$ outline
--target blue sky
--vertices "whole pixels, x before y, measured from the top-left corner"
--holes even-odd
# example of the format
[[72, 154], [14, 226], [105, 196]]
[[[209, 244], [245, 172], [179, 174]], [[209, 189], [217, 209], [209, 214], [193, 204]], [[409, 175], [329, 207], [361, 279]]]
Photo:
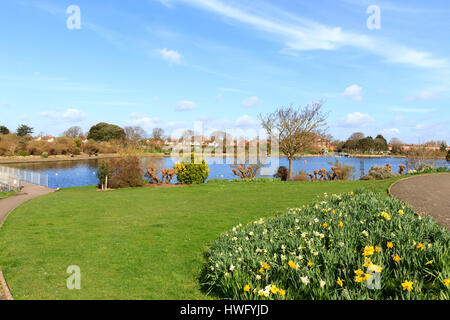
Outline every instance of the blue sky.
[[[36, 134], [40, 132], [57, 135], [69, 126], [78, 125], [85, 130], [97, 122], [104, 121], [122, 125], [140, 125], [149, 132], [155, 127], [162, 127], [169, 133], [181, 128], [194, 128], [194, 121], [202, 121], [206, 130], [229, 130], [236, 133], [258, 127], [257, 115], [284, 105], [305, 105], [313, 101], [324, 100], [326, 109], [330, 111], [329, 132], [337, 138], [345, 139], [353, 132], [360, 131], [373, 136], [381, 132], [388, 138], [396, 137], [411, 143], [442, 139], [450, 142], [450, 80], [449, 2], [444, 0], [417, 1], [333, 0], [312, 1], [300, 0], [257, 1], [237, 0], [160, 0], [125, 1], [118, 0], [22, 1], [2, 1], [0, 8], [0, 124], [15, 129], [21, 122], [33, 126]], [[370, 5], [377, 5], [381, 11], [381, 30], [370, 30], [366, 24], [369, 15], [365, 12]], [[81, 29], [68, 30], [66, 23], [69, 16], [65, 10], [71, 5], [77, 5], [81, 12]]]

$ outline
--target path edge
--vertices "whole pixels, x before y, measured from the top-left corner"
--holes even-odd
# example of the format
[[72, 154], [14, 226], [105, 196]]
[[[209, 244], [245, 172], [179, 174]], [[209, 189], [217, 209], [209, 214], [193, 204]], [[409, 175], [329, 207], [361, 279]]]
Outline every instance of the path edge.
[[406, 180], [423, 176], [436, 175], [450, 174], [449, 172], [442, 172], [438, 173], [431, 173], [415, 175], [403, 178], [396, 181], [392, 184], [390, 186], [388, 189], [388, 192], [390, 196], [395, 198], [398, 199], [392, 192], [392, 189], [396, 184]]
[[5, 300], [14, 300], [14, 299], [11, 293], [4, 277], [1, 268], [0, 270], [0, 283], [3, 294], [5, 298]]

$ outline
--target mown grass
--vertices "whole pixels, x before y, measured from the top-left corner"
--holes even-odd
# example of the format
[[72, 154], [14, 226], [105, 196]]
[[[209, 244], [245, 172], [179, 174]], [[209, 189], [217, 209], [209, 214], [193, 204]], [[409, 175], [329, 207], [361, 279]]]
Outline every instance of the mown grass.
[[[210, 299], [201, 289], [199, 278], [204, 262], [204, 254], [210, 244], [222, 233], [240, 223], [245, 224], [256, 219], [272, 216], [288, 208], [306, 204], [324, 193], [339, 193], [351, 191], [361, 187], [387, 194], [388, 186], [399, 178], [382, 181], [311, 182], [263, 183], [215, 183], [181, 188], [156, 189], [152, 188], [126, 189], [107, 192], [97, 192], [94, 187], [70, 188], [32, 200], [22, 205], [11, 214], [0, 231], [0, 264], [15, 299]], [[66, 289], [67, 269], [71, 265], [78, 265], [81, 269], [81, 290], [70, 290]]]
[[0, 199], [3, 199], [13, 195], [17, 193], [16, 191], [11, 191], [9, 192], [0, 192]]

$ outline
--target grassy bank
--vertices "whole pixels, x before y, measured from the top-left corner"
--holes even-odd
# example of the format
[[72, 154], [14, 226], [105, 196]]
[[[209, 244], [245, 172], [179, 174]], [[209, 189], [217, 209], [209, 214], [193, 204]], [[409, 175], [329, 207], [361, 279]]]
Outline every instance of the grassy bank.
[[[240, 223], [244, 224], [263, 217], [274, 216], [280, 211], [307, 203], [326, 192], [330, 194], [350, 191], [363, 187], [386, 194], [389, 186], [395, 179], [381, 181], [357, 181], [310, 183], [306, 182], [268, 183], [259, 184], [241, 183], [208, 184], [181, 188], [157, 189], [148, 188], [126, 189], [108, 192], [98, 192], [92, 187], [66, 189], [30, 201], [22, 205], [11, 214], [0, 231], [0, 264], [15, 299], [209, 299], [202, 291], [198, 280], [204, 261], [203, 255], [208, 246], [222, 233]], [[81, 267], [82, 289], [70, 291], [66, 287], [66, 268], [72, 264]]]
[[0, 192], [0, 199], [3, 199], [13, 195], [17, 193], [16, 191], [11, 191], [9, 192]]

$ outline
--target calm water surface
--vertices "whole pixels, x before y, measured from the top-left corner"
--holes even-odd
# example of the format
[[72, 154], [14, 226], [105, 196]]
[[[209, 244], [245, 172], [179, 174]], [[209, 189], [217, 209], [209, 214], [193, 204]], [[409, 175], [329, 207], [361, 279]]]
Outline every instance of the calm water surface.
[[[44, 174], [48, 174], [48, 179], [49, 187], [54, 188], [81, 187], [80, 186], [96, 185], [98, 182], [96, 175], [98, 167], [102, 160], [90, 160], [47, 162], [7, 165], [11, 167], [38, 172]], [[330, 170], [332, 166], [330, 162], [334, 163], [336, 159], [355, 168], [355, 174], [353, 179], [359, 179], [362, 166], [365, 175], [373, 165], [384, 166], [389, 163], [392, 167], [394, 172], [398, 172], [400, 164], [405, 164], [405, 158], [356, 158], [336, 157], [300, 157], [294, 160], [293, 165], [294, 172], [301, 170], [311, 173], [315, 170], [323, 168]], [[210, 169], [210, 174], [209, 179], [232, 179], [237, 178], [232, 172], [232, 166], [227, 164], [214, 164], [212, 158], [206, 160]], [[152, 163], [158, 168], [172, 168], [176, 161], [171, 158], [162, 158], [148, 157], [142, 159], [144, 168]], [[444, 160], [435, 160], [435, 166], [448, 166]], [[288, 167], [289, 165], [287, 158], [280, 158], [280, 165]]]

